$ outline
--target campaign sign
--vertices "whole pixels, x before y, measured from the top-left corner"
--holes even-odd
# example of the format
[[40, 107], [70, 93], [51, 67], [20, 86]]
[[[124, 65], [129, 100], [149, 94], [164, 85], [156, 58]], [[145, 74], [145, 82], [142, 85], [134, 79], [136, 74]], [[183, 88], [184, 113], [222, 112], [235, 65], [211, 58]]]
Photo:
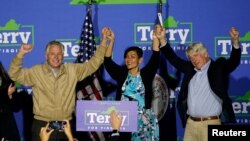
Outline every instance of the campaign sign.
[[108, 132], [112, 131], [112, 128], [110, 122], [110, 114], [114, 109], [122, 118], [122, 122], [120, 130], [122, 132], [132, 132], [137, 131], [137, 101], [98, 101], [78, 100], [76, 104], [76, 130], [79, 131], [97, 131]]

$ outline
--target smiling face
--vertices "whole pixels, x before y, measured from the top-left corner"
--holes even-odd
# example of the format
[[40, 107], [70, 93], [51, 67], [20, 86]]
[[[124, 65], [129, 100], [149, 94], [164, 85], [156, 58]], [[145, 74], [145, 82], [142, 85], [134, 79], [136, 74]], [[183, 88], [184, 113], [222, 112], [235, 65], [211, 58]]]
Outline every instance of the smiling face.
[[189, 59], [195, 68], [199, 70], [209, 61], [209, 57], [206, 47], [201, 43], [194, 43], [190, 45], [189, 46], [186, 51], [186, 54]]
[[141, 56], [139, 59], [138, 53], [137, 55], [136, 51], [129, 51], [126, 56], [125, 61], [125, 63], [127, 67], [129, 70], [134, 69], [138, 69], [139, 68], [139, 64], [140, 64], [142, 60]]
[[46, 49], [46, 60], [48, 64], [49, 64], [51, 68], [55, 69], [59, 69], [63, 61], [64, 56], [63, 55], [64, 49], [63, 51], [63, 46], [60, 44], [49, 44]]
[[199, 70], [209, 61], [208, 54], [206, 53], [190, 53], [188, 57], [191, 62], [195, 68]]
[[140, 48], [136, 47], [132, 47], [128, 48], [125, 52], [124, 57], [125, 63], [128, 69], [131, 74], [137, 74], [139, 70], [139, 66], [142, 62], [143, 58], [142, 57], [142, 50]]

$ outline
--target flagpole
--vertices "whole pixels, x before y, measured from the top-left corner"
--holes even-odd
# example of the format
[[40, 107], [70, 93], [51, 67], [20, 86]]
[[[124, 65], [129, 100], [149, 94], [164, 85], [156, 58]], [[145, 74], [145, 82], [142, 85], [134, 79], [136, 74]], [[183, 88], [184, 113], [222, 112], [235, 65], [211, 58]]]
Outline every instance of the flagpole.
[[97, 2], [95, 1], [97, 0], [88, 0], [88, 12], [90, 9], [90, 15], [92, 15], [92, 4]]
[[91, 5], [93, 4], [91, 3], [96, 3], [96, 0], [88, 0], [88, 4]]
[[162, 0], [159, 0], [159, 13], [163, 14], [162, 13], [162, 2], [163, 4]]
[[159, 0], [159, 11], [157, 13], [160, 25], [163, 26], [162, 12], [162, 0]]
[[[86, 4], [87, 12], [82, 26], [80, 38], [80, 42], [79, 46], [80, 46], [77, 58], [76, 63], [83, 63], [89, 61], [94, 54], [96, 50], [96, 46], [94, 32], [94, 28], [92, 20], [92, 4], [97, 2], [95, 1], [97, 0], [89, 0], [84, 4]], [[97, 70], [96, 72], [86, 78], [82, 81], [77, 84], [77, 99], [80, 100], [102, 100], [103, 98], [103, 94], [102, 90], [101, 85], [98, 79], [99, 76], [97, 74]], [[93, 131], [89, 131], [88, 134], [92, 141], [104, 141], [106, 140], [104, 135], [103, 132], [97, 131], [99, 132]], [[83, 138], [80, 134], [79, 138], [82, 138], [78, 140], [85, 140], [85, 138]]]

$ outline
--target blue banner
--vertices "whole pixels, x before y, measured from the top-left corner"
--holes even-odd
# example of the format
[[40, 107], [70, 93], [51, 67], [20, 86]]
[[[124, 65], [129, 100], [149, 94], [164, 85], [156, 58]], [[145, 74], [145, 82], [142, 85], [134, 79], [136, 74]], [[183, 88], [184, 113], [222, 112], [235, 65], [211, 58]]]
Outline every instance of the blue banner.
[[[236, 117], [239, 124], [250, 124], [250, 72], [250, 28], [249, 24], [250, 20], [249, 8], [250, 0], [241, 0], [237, 2], [233, 0], [221, 1], [204, 1], [194, 0], [190, 1], [184, 0], [171, 0], [169, 1], [163, 0], [162, 9], [163, 24], [167, 29], [168, 38], [171, 45], [175, 52], [185, 58], [185, 50], [188, 44], [192, 42], [199, 41], [203, 42], [207, 47], [211, 58], [215, 59], [219, 57], [228, 57], [231, 51], [231, 42], [229, 32], [230, 27], [234, 26], [238, 28], [240, 32], [240, 41], [242, 49], [242, 54], [240, 66], [230, 75], [229, 92]], [[64, 57], [66, 62], [73, 62], [76, 60], [82, 26], [87, 10], [86, 0], [45, 0], [41, 1], [27, 0], [23, 1], [5, 0], [1, 0], [0, 11], [0, 59], [7, 70], [11, 61], [18, 51], [22, 43], [30, 43], [34, 44], [33, 50], [24, 57], [24, 67], [30, 67], [36, 64], [45, 63], [45, 47], [48, 42], [52, 40], [59, 40], [64, 44], [65, 48]], [[104, 0], [92, 5], [92, 15], [96, 40], [99, 45], [101, 29], [106, 26], [110, 27], [114, 31], [116, 38], [113, 58], [117, 63], [122, 64], [124, 50], [129, 46], [135, 45], [141, 47], [144, 52], [144, 62], [147, 62], [148, 57], [151, 53], [152, 32], [153, 26], [158, 20], [157, 14], [161, 6], [157, 0], [130, 0], [128, 1]], [[178, 112], [167, 112], [167, 114], [174, 114], [176, 121], [177, 140], [182, 140], [184, 131], [180, 123]], [[168, 109], [175, 110], [176, 97], [178, 96], [178, 88], [172, 92], [168, 104]], [[21, 135], [23, 135], [23, 130], [22, 115], [20, 111], [16, 116]], [[174, 75], [176, 70], [169, 64], [167, 69], [170, 75]], [[114, 82], [105, 71], [103, 75], [106, 81]], [[168, 127], [169, 122], [165, 122], [163, 126]], [[29, 87], [23, 86], [20, 88], [29, 89]], [[106, 99], [112, 99], [112, 94]]]

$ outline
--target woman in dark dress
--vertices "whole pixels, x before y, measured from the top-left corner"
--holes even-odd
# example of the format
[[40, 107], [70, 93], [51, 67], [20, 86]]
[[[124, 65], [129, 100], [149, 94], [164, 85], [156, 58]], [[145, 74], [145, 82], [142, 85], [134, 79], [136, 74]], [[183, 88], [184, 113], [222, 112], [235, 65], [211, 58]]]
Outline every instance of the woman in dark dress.
[[16, 88], [14, 83], [9, 77], [1, 62], [0, 60], [0, 138], [2, 141], [4, 137], [4, 140], [13, 141], [21, 141], [18, 129], [13, 112], [15, 112], [19, 110], [20, 109], [19, 101], [17, 96]]

